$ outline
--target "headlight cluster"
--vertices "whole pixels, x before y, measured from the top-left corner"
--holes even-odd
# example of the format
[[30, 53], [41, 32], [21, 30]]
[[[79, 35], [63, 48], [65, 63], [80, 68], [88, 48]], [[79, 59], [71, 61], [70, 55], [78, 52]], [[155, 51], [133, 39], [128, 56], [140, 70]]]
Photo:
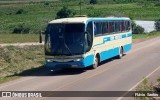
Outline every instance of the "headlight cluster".
[[77, 58], [79, 59], [74, 59], [74, 61], [80, 61], [84, 59], [82, 58]]

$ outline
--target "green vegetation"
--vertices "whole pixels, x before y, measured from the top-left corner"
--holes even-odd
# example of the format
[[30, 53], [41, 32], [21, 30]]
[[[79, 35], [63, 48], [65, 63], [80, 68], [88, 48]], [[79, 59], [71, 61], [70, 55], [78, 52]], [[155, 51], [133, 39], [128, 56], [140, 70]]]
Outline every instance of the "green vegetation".
[[72, 10], [67, 7], [64, 6], [64, 7], [57, 12], [57, 14], [56, 19], [63, 18], [73, 17], [76, 13]]
[[140, 84], [136, 90], [139, 91], [152, 91], [153, 90], [152, 86], [153, 88], [152, 84], [150, 84], [148, 83], [148, 79], [144, 79], [142, 83], [143, 84]]
[[26, 26], [23, 25], [25, 24], [20, 24], [22, 25], [17, 25], [19, 26], [15, 27], [12, 33], [29, 33], [30, 30], [31, 29]]
[[[153, 85], [148, 83], [148, 79], [144, 79], [142, 83], [136, 88], [136, 91], [141, 92], [149, 91], [153, 91]], [[138, 97], [135, 99], [140, 100], [151, 100], [151, 97], [149, 97], [143, 96], [145, 97], [141, 96], [143, 97]]]
[[160, 19], [158, 20], [156, 20], [155, 23], [155, 29], [156, 31], [160, 31]]
[[[39, 68], [44, 64], [44, 57], [43, 50], [43, 46], [33, 46], [19, 47], [10, 46], [6, 47], [0, 48], [0, 52], [4, 52], [2, 53], [0, 53], [0, 66], [1, 64], [0, 71], [0, 83], [5, 81], [19, 77], [21, 73], [25, 71], [26, 70], [30, 69]], [[27, 73], [32, 73], [32, 71], [31, 71]]]
[[133, 39], [147, 39], [156, 37], [160, 36], [160, 32], [151, 32], [151, 33], [137, 34], [133, 34]]
[[[3, 33], [12, 33], [17, 26], [24, 24], [29, 28], [29, 33], [39, 33], [39, 31], [44, 30], [48, 22], [56, 18], [56, 16], [57, 12], [65, 6], [73, 10], [73, 8], [77, 15], [78, 14], [80, 13], [79, 0], [62, 0], [64, 1], [58, 0], [60, 1], [52, 2], [37, 2], [25, 4], [9, 5], [1, 5], [0, 8], [0, 34]], [[82, 15], [87, 15], [90, 17], [102, 17], [114, 15], [115, 16], [127, 16], [133, 19], [144, 20], [156, 20], [160, 18], [160, 7], [154, 5], [158, 3], [157, 2], [156, 0], [152, 0], [148, 1], [144, 0], [129, 0], [107, 0], [109, 1], [103, 0], [98, 0], [96, 4], [92, 5], [90, 4], [90, 0], [83, 0], [82, 7]], [[3, 1], [5, 0], [0, 0]]]
[[97, 0], [90, 0], [90, 4], [97, 4]]
[[138, 25], [133, 21], [132, 22], [132, 26], [131, 24], [132, 28], [132, 33], [135, 34], [143, 34], [144, 32], [144, 28]]
[[[137, 86], [136, 90], [137, 92], [141, 92], [146, 94], [148, 92], [153, 92], [159, 94], [160, 88], [160, 78], [158, 78], [156, 83], [154, 83], [154, 84], [147, 79], [144, 79], [142, 83], [141, 84]], [[136, 97], [137, 100], [159, 100], [155, 97], [152, 97], [142, 96], [140, 97]]]

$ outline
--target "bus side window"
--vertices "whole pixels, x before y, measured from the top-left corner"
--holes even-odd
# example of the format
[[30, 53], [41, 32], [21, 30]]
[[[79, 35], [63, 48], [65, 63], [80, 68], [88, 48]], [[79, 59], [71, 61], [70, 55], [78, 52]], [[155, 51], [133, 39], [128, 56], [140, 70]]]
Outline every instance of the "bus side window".
[[121, 31], [125, 32], [126, 30], [125, 20], [124, 22], [123, 20], [122, 24], [123, 30]]
[[95, 35], [98, 34], [97, 31], [97, 27], [95, 23], [94, 24], [94, 33]]
[[120, 22], [120, 32], [124, 31], [123, 30], [123, 26], [122, 28], [123, 24], [121, 20]]
[[120, 21], [117, 22], [118, 24], [117, 28], [118, 26], [118, 32], [120, 32]]
[[102, 22], [95, 22], [94, 25], [94, 32], [95, 36], [98, 35], [102, 34]]
[[112, 22], [109, 22], [109, 33], [112, 33]]
[[113, 21], [112, 24], [112, 30], [113, 28], [112, 33], [115, 33], [115, 21]]
[[102, 26], [103, 32], [103, 34], [107, 34], [108, 32], [108, 22], [103, 22], [103, 28]]
[[118, 30], [119, 32], [118, 21], [115, 21], [115, 31], [117, 34]]

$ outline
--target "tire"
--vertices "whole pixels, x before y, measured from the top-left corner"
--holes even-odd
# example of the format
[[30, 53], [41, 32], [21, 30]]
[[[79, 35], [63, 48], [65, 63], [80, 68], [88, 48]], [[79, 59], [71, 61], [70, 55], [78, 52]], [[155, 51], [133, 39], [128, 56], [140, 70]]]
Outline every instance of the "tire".
[[121, 59], [123, 56], [123, 48], [121, 46], [120, 51], [118, 57], [118, 59]]
[[94, 64], [93, 64], [92, 68], [95, 69], [98, 67], [99, 61], [97, 55], [94, 60]]

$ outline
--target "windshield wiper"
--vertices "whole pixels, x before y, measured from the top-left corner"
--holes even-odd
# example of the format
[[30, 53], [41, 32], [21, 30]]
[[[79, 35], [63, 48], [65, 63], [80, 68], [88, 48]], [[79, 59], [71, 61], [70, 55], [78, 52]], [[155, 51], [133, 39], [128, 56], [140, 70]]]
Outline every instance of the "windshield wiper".
[[[73, 54], [67, 45], [65, 41], [65, 39], [63, 35], [63, 41], [64, 41], [64, 45], [72, 56]], [[64, 35], [64, 34], [63, 34]]]

